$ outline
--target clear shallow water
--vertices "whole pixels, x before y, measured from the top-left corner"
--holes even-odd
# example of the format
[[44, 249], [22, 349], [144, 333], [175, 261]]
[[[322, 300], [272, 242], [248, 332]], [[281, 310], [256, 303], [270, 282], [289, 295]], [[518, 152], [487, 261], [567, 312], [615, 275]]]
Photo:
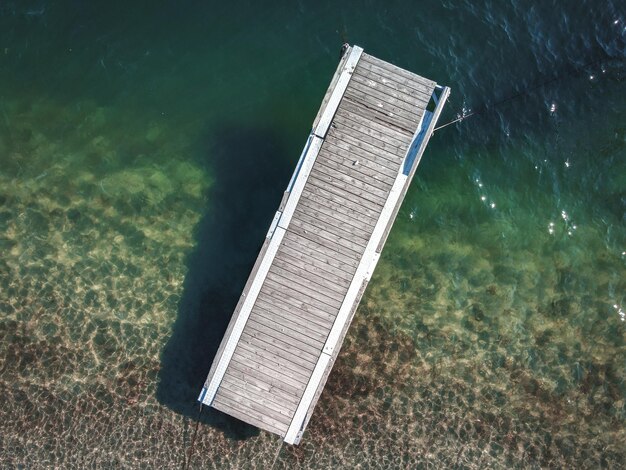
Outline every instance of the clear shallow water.
[[[454, 92], [442, 122], [557, 76], [566, 77], [434, 135], [301, 447], [280, 449], [275, 468], [537, 467], [618, 467], [626, 457], [625, 232], [624, 16], [615, 3], [531, 6], [525, 2], [431, 2], [418, 8], [395, 2], [385, 4], [297, 4], [268, 8], [253, 4], [153, 3], [2, 2], [0, 10], [0, 384], [0, 459], [4, 467], [180, 467], [193, 432], [194, 400], [337, 62], [339, 46], [345, 40], [364, 46], [371, 53], [451, 86]], [[266, 468], [280, 447], [277, 439], [214, 412], [205, 412], [192, 463], [197, 468]]]

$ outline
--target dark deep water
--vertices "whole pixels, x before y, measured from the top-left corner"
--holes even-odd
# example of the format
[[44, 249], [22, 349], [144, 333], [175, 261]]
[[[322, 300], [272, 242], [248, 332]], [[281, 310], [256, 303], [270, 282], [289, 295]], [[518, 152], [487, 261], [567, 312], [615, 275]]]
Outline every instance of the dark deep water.
[[[529, 89], [533, 90], [434, 134], [301, 446], [280, 449], [275, 468], [502, 468], [506, 467], [619, 468], [626, 459], [626, 95], [624, 91], [626, 15], [617, 2], [449, 2], [286, 2], [281, 6], [251, 2], [43, 1], [0, 1], [0, 468], [180, 468], [191, 438], [197, 393], [337, 64], [341, 42], [357, 43], [370, 53], [450, 86], [453, 92], [441, 123]], [[191, 465], [195, 468], [267, 468], [276, 455], [279, 439], [211, 411], [204, 416]]]

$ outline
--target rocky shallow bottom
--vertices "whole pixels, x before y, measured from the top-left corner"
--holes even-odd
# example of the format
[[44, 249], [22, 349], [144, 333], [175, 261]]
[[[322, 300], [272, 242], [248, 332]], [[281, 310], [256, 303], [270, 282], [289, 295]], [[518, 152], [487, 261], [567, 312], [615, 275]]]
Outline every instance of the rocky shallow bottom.
[[[404, 207], [300, 447], [280, 446], [280, 440], [209, 411], [200, 427], [191, 463], [198, 468], [267, 468], [275, 460], [275, 468], [415, 468], [420, 466], [477, 468], [510, 466], [619, 467], [626, 459], [625, 325], [622, 307], [614, 301], [625, 288], [623, 257], [593, 223], [575, 227], [565, 219], [529, 236], [510, 224], [506, 216], [468, 221], [452, 216], [442, 222], [435, 215], [446, 205], [465, 215], [477, 210], [474, 202], [456, 199], [457, 188], [431, 187], [421, 201], [417, 218], [410, 201]], [[149, 123], [132, 140], [118, 135], [125, 128], [104, 109], [88, 103], [71, 110], [60, 110], [49, 101], [27, 106], [20, 101], [3, 108], [12, 128], [0, 147], [0, 251], [0, 460], [6, 468], [180, 468], [192, 438], [195, 408], [193, 401], [173, 405], [171, 396], [193, 397], [200, 383], [169, 383], [163, 372], [164, 355], [180, 315], [192, 308], [199, 315], [233, 307], [210, 296], [190, 307], [190, 266], [201, 247], [225, 242], [218, 237], [205, 237], [199, 227], [216, 225], [212, 211], [226, 197], [210, 167], [187, 159], [186, 139], [163, 124]], [[192, 371], [182, 377], [201, 377], [211, 360], [192, 353], [179, 353], [179, 368]], [[240, 248], [247, 253], [239, 263], [237, 282], [243, 282], [255, 253], [256, 232]], [[497, 194], [499, 206], [518, 204], [515, 194]], [[237, 226], [246, 216], [242, 209], [229, 224]], [[73, 127], [72, 141], [58, 139]], [[56, 128], [42, 125], [54, 114]], [[229, 267], [206, 265], [205, 271]], [[158, 390], [167, 381], [169, 391]]]

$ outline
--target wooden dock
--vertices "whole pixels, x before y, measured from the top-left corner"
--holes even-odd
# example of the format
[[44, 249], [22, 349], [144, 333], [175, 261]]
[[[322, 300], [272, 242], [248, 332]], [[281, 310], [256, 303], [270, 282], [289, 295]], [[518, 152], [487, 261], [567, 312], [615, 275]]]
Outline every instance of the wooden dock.
[[449, 93], [448, 88], [364, 53], [360, 46], [347, 47], [328, 89], [296, 168], [212, 365], [198, 401], [265, 430], [278, 434], [289, 444], [299, 443], [336, 358], [355, 311], [375, 267], [392, 224]]

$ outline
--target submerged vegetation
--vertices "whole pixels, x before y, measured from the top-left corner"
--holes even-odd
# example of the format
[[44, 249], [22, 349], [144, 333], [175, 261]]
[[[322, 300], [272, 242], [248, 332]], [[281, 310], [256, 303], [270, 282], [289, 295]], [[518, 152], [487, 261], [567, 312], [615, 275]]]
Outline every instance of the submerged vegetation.
[[217, 4], [202, 12], [125, 6], [123, 20], [112, 12], [110, 2], [92, 2], [68, 14], [49, 2], [6, 2], [0, 6], [0, 395], [0, 466], [35, 468], [179, 468], [193, 432], [197, 393], [300, 150], [334, 67], [339, 39], [322, 44], [322, 36], [335, 38], [339, 16], [348, 24], [349, 38], [384, 58], [453, 86], [449, 116], [494, 94], [505, 96], [531, 72], [543, 77], [558, 63], [575, 63], [583, 50], [607, 59], [596, 70], [538, 90], [513, 105], [438, 132], [431, 141], [300, 447], [280, 446], [278, 439], [210, 410], [203, 416], [192, 462], [196, 468], [265, 468], [276, 458], [275, 468], [384, 468], [619, 467], [626, 458], [626, 309], [625, 152], [623, 72], [622, 20], [610, 2], [601, 13], [588, 1], [557, 16], [538, 7], [523, 13], [512, 3], [452, 7], [438, 1], [410, 13], [391, 4], [389, 12], [355, 18], [351, 4], [254, 9]]

